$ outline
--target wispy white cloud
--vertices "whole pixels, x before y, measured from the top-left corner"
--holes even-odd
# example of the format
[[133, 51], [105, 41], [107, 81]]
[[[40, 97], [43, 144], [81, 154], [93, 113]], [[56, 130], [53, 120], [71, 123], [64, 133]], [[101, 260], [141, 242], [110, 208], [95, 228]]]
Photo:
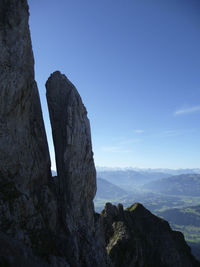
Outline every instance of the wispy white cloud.
[[174, 114], [175, 116], [189, 114], [193, 113], [198, 112], [200, 111], [200, 105], [191, 107], [187, 108], [184, 108], [176, 110]]
[[127, 153], [131, 152], [131, 151], [124, 148], [120, 146], [105, 146], [101, 147], [101, 150], [105, 152], [116, 153]]
[[166, 137], [170, 137], [179, 136], [183, 134], [181, 131], [177, 130], [165, 130], [167, 131], [163, 131], [163, 134], [162, 132], [161, 136]]
[[125, 139], [119, 142], [120, 145], [124, 145], [133, 144], [139, 143], [143, 140], [139, 138], [133, 138], [131, 139]]
[[115, 146], [105, 146], [101, 147], [101, 150], [107, 152], [114, 152], [119, 151], [119, 147]]
[[144, 140], [137, 138], [119, 138], [119, 140], [115, 140], [115, 144], [111, 145], [102, 146], [101, 149], [103, 152], [116, 153], [128, 153], [132, 152], [133, 145], [141, 142]]
[[169, 130], [164, 130], [154, 134], [150, 135], [150, 137], [157, 138], [162, 138], [173, 137], [186, 135], [195, 133], [197, 131], [194, 129], [167, 129]]
[[144, 133], [144, 130], [140, 129], [135, 129], [134, 132], [138, 134], [140, 134]]

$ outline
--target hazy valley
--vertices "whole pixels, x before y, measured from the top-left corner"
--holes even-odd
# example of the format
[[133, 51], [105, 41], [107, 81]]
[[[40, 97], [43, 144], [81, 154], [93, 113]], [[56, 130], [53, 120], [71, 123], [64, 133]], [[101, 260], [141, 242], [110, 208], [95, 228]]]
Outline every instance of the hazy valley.
[[152, 212], [168, 221], [173, 229], [180, 231], [184, 234], [186, 240], [190, 246], [196, 258], [200, 259], [200, 194], [200, 177], [199, 170], [187, 169], [189, 170], [140, 170], [97, 170], [97, 192], [95, 200], [95, 207], [98, 212], [101, 212], [106, 202], [111, 202], [115, 204], [122, 203], [125, 207], [129, 207], [132, 203], [137, 202], [141, 203]]

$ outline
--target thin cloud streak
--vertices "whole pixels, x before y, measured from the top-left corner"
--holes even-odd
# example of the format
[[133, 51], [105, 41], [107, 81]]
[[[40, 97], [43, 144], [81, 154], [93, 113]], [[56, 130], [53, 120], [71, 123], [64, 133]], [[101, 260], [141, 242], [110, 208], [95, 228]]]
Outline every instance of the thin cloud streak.
[[175, 111], [174, 115], [176, 116], [181, 115], [189, 114], [193, 113], [198, 112], [200, 111], [200, 105], [196, 106], [192, 106], [194, 107], [180, 109]]
[[133, 131], [136, 132], [134, 133], [140, 134], [144, 133], [144, 130], [140, 129], [137, 129]]
[[196, 129], [167, 129], [169, 130], [165, 130], [155, 133], [153, 133], [147, 137], [154, 138], [162, 138], [173, 137], [186, 135], [195, 133], [196, 131]]
[[101, 150], [105, 152], [112, 153], [127, 153], [131, 152], [131, 150], [127, 150], [119, 146], [105, 146], [101, 147]]
[[119, 142], [120, 145], [128, 145], [131, 144], [129, 145], [139, 143], [143, 140], [138, 138], [134, 138], [132, 139], [124, 139], [124, 140]]
[[183, 134], [184, 133], [178, 130], [166, 130], [168, 131], [164, 131], [161, 135], [161, 136], [166, 137], [170, 137], [179, 136]]

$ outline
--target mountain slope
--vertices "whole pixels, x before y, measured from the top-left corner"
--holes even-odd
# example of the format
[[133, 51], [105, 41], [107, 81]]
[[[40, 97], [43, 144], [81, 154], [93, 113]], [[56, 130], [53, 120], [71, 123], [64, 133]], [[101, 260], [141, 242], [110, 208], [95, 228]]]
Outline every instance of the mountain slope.
[[118, 199], [126, 195], [127, 195], [127, 191], [126, 191], [119, 187], [111, 183], [106, 180], [101, 178], [97, 178], [97, 189], [96, 198], [108, 199]]
[[184, 175], [179, 175], [156, 181], [154, 181], [144, 185], [143, 188], [146, 189], [161, 193], [173, 195], [178, 195], [195, 196], [199, 196], [200, 188], [200, 174], [182, 174]]
[[184, 208], [180, 208], [168, 209], [164, 211], [157, 212], [157, 216], [158, 215], [162, 217], [166, 220], [169, 221], [170, 224], [173, 229], [181, 231], [184, 235], [188, 244], [189, 244], [192, 250], [194, 256], [199, 260], [200, 260], [200, 205], [196, 206], [193, 206]]
[[129, 190], [135, 189], [136, 186], [139, 186], [148, 183], [148, 182], [169, 177], [170, 175], [166, 173], [156, 172], [137, 171], [131, 170], [118, 170], [114, 171], [98, 171], [97, 176], [102, 178], [110, 182], [111, 183], [124, 188], [125, 189], [131, 191]]
[[180, 208], [168, 209], [164, 211], [160, 211], [158, 214], [158, 215], [163, 217], [170, 222], [174, 224], [181, 225], [191, 225], [195, 226], [200, 227], [200, 204], [199, 206], [189, 207], [184, 208]]

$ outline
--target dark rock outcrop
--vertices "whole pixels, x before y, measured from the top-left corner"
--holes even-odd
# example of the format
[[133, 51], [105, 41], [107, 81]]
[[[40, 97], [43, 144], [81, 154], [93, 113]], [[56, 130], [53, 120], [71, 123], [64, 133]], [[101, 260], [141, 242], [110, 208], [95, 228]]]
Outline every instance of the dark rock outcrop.
[[16, 240], [1, 232], [0, 233], [0, 266], [3, 267], [12, 266], [23, 267], [27, 266], [32, 267], [46, 267], [51, 266], [48, 264], [40, 258], [35, 256], [30, 248], [27, 248], [27, 247], [23, 245], [23, 243]]
[[93, 214], [94, 212], [93, 201], [96, 191], [96, 172], [94, 164], [91, 140], [90, 126], [86, 109], [76, 89], [66, 76], [57, 71], [52, 74], [46, 83], [47, 93], [47, 99], [49, 110], [53, 136], [55, 151], [58, 178], [59, 196], [63, 197], [60, 199], [63, 223], [68, 225], [73, 224], [72, 229], [77, 224], [92, 227], [94, 218]]
[[168, 223], [164, 220], [152, 214], [140, 204], [136, 203], [129, 208], [124, 210], [122, 205], [120, 203], [117, 207], [109, 203], [107, 203], [104, 210], [102, 211], [101, 215], [104, 226], [106, 245], [107, 251], [115, 267], [125, 266], [129, 267], [146, 267], [144, 266], [153, 267], [191, 267], [200, 266], [200, 265], [194, 258], [188, 245], [187, 245], [181, 232], [172, 231]]
[[0, 75], [1, 79], [0, 86], [0, 230], [27, 244], [32, 245], [31, 236], [33, 232], [46, 227], [55, 228], [55, 211], [56, 205], [53, 196], [49, 187], [51, 175], [50, 170], [50, 160], [47, 142], [42, 115], [40, 101], [37, 87], [34, 77], [34, 62], [28, 24], [28, 6], [26, 0], [0, 0]]
[[57, 71], [52, 74], [46, 83], [47, 93], [47, 99], [49, 110], [55, 149], [56, 160], [58, 176], [57, 179], [59, 207], [59, 218], [62, 229], [66, 229], [71, 237], [71, 243], [74, 248], [75, 255], [73, 255], [77, 261], [79, 266], [105, 266], [107, 261], [102, 234], [99, 233], [100, 227], [97, 216], [95, 222], [95, 217], [93, 201], [96, 191], [96, 172], [94, 164], [91, 140], [90, 126], [85, 106], [83, 104], [80, 96], [73, 84], [64, 75]]
[[47, 183], [50, 173], [50, 159], [42, 115], [40, 102], [36, 83], [34, 79], [34, 63], [28, 24], [28, 7], [25, 0], [0, 0], [0, 78], [1, 76], [0, 90], [0, 179], [14, 182], [20, 191], [27, 194], [33, 192], [42, 185]]

